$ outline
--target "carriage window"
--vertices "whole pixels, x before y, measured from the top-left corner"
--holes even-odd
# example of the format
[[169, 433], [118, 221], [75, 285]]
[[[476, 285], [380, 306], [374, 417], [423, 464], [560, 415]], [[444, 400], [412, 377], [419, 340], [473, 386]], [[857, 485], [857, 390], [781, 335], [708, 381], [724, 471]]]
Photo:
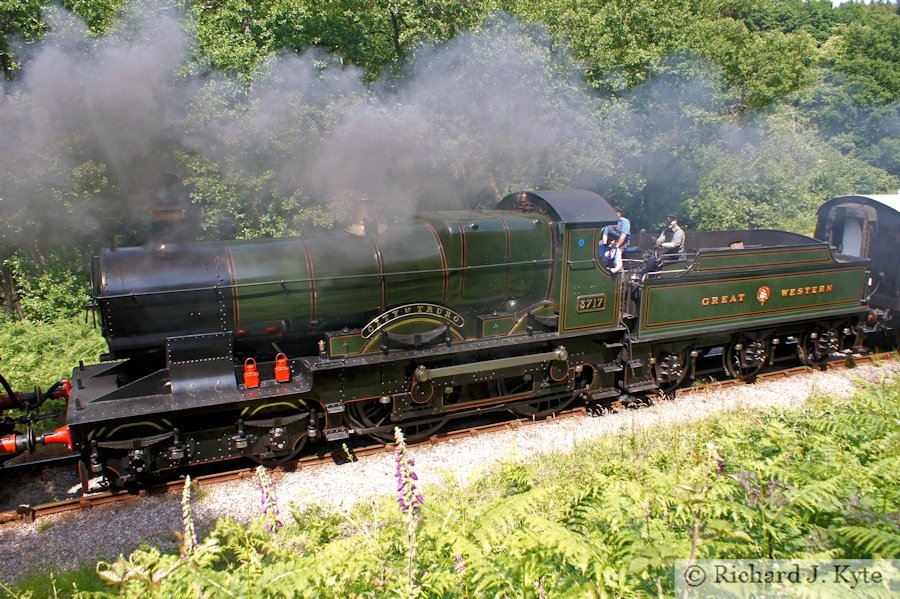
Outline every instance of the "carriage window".
[[843, 234], [839, 244], [840, 252], [846, 255], [853, 256], [862, 256], [863, 244], [863, 239], [865, 223], [862, 218], [847, 217], [844, 222]]

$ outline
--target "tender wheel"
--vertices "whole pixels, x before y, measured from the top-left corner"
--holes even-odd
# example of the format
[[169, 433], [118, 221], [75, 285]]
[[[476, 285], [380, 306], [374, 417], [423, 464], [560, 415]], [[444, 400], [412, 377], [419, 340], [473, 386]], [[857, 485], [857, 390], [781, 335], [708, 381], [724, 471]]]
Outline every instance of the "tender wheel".
[[798, 345], [798, 354], [802, 362], [808, 366], [813, 367], [819, 367], [825, 364], [833, 353], [840, 351], [841, 345], [841, 339], [839, 334], [832, 330], [818, 331], [811, 331], [803, 334], [800, 338]]
[[389, 430], [368, 433], [370, 437], [380, 442], [390, 443], [394, 441], [393, 427], [398, 425], [403, 432], [407, 442], [414, 442], [430, 437], [444, 426], [449, 419], [436, 415], [426, 418], [426, 422], [416, 423], [395, 423], [391, 420], [392, 404], [383, 404], [377, 401], [351, 402], [347, 407], [347, 416], [354, 428], [369, 428], [391, 426]]
[[730, 376], [742, 380], [752, 379], [765, 365], [768, 355], [768, 344], [766, 340], [747, 341], [730, 343], [723, 349], [723, 367]]
[[686, 352], [679, 352], [675, 353], [663, 352], [656, 360], [654, 366], [655, 377], [660, 390], [664, 393], [670, 393], [679, 387], [683, 382], [688, 372]]

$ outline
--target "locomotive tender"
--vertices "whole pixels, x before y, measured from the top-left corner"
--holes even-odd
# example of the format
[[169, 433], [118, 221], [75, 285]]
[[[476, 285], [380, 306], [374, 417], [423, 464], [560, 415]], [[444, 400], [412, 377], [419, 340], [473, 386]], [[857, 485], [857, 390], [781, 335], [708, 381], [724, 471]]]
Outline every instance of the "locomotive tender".
[[413, 440], [432, 435], [450, 420], [499, 410], [536, 418], [562, 410], [578, 397], [587, 402], [675, 388], [694, 377], [701, 360], [721, 359], [721, 366], [734, 377], [750, 378], [779, 352], [795, 349], [807, 364], [823, 362], [835, 351], [859, 344], [870, 311], [866, 304], [868, 262], [865, 258], [835, 254], [826, 242], [784, 231], [732, 231], [688, 234], [688, 253], [646, 273], [634, 259], [624, 273], [610, 274], [597, 257], [601, 229], [618, 218], [605, 199], [589, 191], [539, 191], [510, 194], [491, 211], [420, 212], [411, 223], [385, 227], [369, 219], [354, 230], [287, 239], [204, 243], [159, 239], [145, 246], [103, 250], [92, 275], [95, 303], [110, 352], [99, 365], [80, 365], [73, 371], [65, 426], [42, 437], [12, 432], [0, 438], [0, 457], [18, 454], [40, 443], [65, 443], [81, 453], [83, 477], [102, 472], [114, 483], [125, 484], [189, 465], [244, 456], [269, 466], [294, 458], [310, 442], [338, 441], [362, 434], [388, 441], [397, 425]]

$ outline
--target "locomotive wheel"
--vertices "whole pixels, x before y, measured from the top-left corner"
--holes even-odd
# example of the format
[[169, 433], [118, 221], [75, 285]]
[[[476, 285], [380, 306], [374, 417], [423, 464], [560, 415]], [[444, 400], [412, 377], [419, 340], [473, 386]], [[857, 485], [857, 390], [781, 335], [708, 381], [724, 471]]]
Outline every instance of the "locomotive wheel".
[[[353, 426], [360, 428], [368, 428], [388, 426], [393, 424], [391, 418], [392, 404], [383, 404], [377, 401], [352, 402], [347, 408], [347, 416]], [[428, 422], [407, 424], [397, 423], [402, 431], [407, 442], [414, 442], [430, 437], [444, 426], [449, 419], [439, 417], [435, 422], [429, 417]], [[368, 433], [370, 437], [380, 442], [390, 443], [394, 441], [393, 425], [389, 431]]]
[[[513, 415], [534, 419], [540, 419], [560, 412], [567, 408], [577, 397], [576, 393], [566, 392], [562, 394], [511, 404], [508, 409]], [[501, 396], [512, 395], [522, 392], [534, 390], [535, 384], [532, 379], [518, 378], [520, 379], [498, 379], [498, 391]], [[567, 362], [555, 360], [551, 363], [549, 373], [553, 380], [559, 382], [566, 380], [569, 374]]]
[[518, 416], [536, 419], [541, 419], [563, 411], [576, 399], [575, 395], [570, 392], [561, 397], [556, 396], [518, 403], [510, 406], [509, 411]]
[[[509, 411], [515, 415], [535, 419], [541, 419], [566, 409], [576, 398], [575, 393], [568, 393], [563, 396], [555, 396], [517, 403], [509, 406]], [[498, 379], [498, 391], [501, 396], [512, 395], [534, 389], [534, 382], [529, 379], [519, 378], [521, 379]]]
[[729, 343], [723, 350], [723, 367], [727, 374], [737, 379], [746, 381], [756, 376], [765, 365], [768, 348], [768, 341], [746, 341]]
[[[283, 425], [284, 432], [290, 435], [291, 441], [290, 447], [287, 451], [279, 450], [276, 456], [265, 457], [270, 454], [252, 454], [246, 455], [250, 460], [266, 467], [275, 467], [296, 459], [304, 449], [308, 441], [308, 435], [304, 424], [301, 429], [299, 422]], [[258, 407], [253, 411], [244, 415], [249, 423], [256, 419], [283, 418], [288, 418], [310, 410], [303, 400], [293, 400], [274, 403]], [[270, 434], [273, 429], [263, 428], [256, 430], [265, 431], [261, 436]]]
[[[111, 488], [137, 488], [155, 476], [152, 472], [131, 472], [128, 466], [128, 450], [102, 450], [103, 456], [101, 476]], [[121, 441], [150, 437], [168, 432], [172, 429], [172, 423], [164, 419], [159, 421], [145, 421], [129, 423], [115, 427], [110, 430], [102, 429], [97, 433], [97, 440], [102, 442]]]
[[264, 458], [259, 455], [253, 454], [247, 457], [254, 462], [268, 468], [272, 468], [291, 461], [297, 458], [303, 450], [308, 440], [308, 435], [305, 434], [295, 441], [291, 450], [288, 454], [282, 455], [275, 458]]

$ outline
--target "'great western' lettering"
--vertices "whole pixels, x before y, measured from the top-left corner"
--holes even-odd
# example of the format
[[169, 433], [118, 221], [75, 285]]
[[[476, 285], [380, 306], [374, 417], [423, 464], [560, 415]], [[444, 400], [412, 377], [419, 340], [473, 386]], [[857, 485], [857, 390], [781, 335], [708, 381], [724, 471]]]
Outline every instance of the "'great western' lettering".
[[743, 293], [739, 294], [735, 294], [718, 296], [704, 297], [701, 301], [701, 305], [706, 306], [713, 306], [722, 304], [739, 303], [743, 303], [746, 295]]
[[781, 290], [781, 296], [786, 297], [806, 295], [827, 293], [831, 293], [833, 289], [833, 284], [828, 284], [826, 285], [812, 286], [792, 288], [786, 288]]

